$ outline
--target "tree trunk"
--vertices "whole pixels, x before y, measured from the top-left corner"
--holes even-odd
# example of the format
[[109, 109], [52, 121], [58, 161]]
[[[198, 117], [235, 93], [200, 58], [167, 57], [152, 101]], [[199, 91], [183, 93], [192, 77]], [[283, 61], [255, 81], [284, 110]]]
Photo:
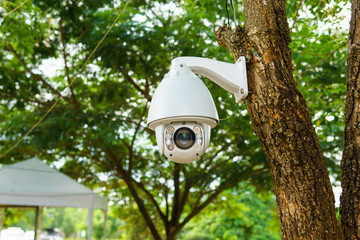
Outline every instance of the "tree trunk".
[[252, 93], [247, 100], [248, 111], [256, 134], [269, 161], [274, 182], [274, 188], [283, 239], [322, 239], [343, 239], [341, 230], [335, 214], [334, 198], [326, 166], [305, 100], [297, 88], [297, 84], [293, 77], [291, 60], [292, 54], [289, 48], [290, 34], [286, 16], [285, 0], [244, 0], [245, 23], [244, 28], [238, 27], [235, 33], [226, 27], [218, 29], [216, 33], [219, 44], [225, 46], [237, 60], [240, 55], [245, 55], [248, 61], [248, 77], [249, 89]]
[[352, 14], [350, 26], [348, 46], [347, 73], [347, 87], [345, 111], [345, 127], [344, 146], [342, 162], [342, 186], [343, 192], [341, 198], [341, 205], [340, 210], [342, 227], [345, 239], [349, 240], [356, 239], [360, 239], [360, 77], [359, 73], [360, 61], [360, 17], [359, 13], [360, 9], [360, 0], [352, 0]]
[[169, 235], [167, 235], [167, 240], [176, 240], [177, 238], [177, 233], [174, 232], [178, 232], [175, 230], [177, 230], [175, 226], [171, 226], [170, 229]]

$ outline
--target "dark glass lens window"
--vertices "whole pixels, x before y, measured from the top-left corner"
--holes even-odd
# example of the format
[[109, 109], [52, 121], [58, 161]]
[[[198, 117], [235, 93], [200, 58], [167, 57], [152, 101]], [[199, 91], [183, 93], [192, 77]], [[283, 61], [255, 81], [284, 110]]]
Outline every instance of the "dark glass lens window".
[[194, 145], [195, 141], [195, 134], [191, 129], [186, 127], [182, 127], [177, 130], [176, 131], [174, 135], [174, 141], [176, 146], [181, 149], [188, 149], [192, 147]]

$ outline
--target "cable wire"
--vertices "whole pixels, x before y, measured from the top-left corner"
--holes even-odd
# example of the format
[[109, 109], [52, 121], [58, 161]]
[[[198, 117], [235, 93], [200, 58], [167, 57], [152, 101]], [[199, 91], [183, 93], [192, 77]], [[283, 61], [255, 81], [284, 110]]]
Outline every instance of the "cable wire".
[[235, 28], [237, 27], [236, 15], [234, 7], [233, 0], [230, 0], [231, 10], [232, 8], [233, 16], [234, 20]]
[[30, 0], [25, 0], [25, 1], [15, 8], [5, 15], [2, 19], [4, 22], [4, 19], [12, 13], [19, 9], [21, 7], [29, 1]]
[[233, 110], [233, 113], [227, 117], [222, 119], [219, 119], [219, 121], [224, 121], [228, 119], [234, 115], [239, 109], [241, 106], [240, 104], [234, 112]]
[[230, 25], [230, 19], [228, 9], [228, 0], [225, 0], [225, 7], [227, 15], [228, 25]]
[[[55, 107], [59, 101], [64, 97], [62, 95], [58, 97], [54, 103], [40, 119], [31, 127], [29, 131], [25, 134], [8, 150], [4, 153], [0, 155], [0, 158], [2, 158], [9, 153], [14, 149], [34, 130], [45, 118]], [[88, 62], [97, 49], [98, 48], [109, 33], [117, 21], [123, 13], [125, 10], [130, 1], [131, 0], [128, 0], [125, 5], [121, 12], [118, 15], [110, 27], [104, 35], [102, 39], [99, 41], [97, 45], [91, 53], [81, 68], [73, 78], [69, 85], [68, 84], [67, 88], [70, 88], [77, 78], [77, 76], [81, 73]]]

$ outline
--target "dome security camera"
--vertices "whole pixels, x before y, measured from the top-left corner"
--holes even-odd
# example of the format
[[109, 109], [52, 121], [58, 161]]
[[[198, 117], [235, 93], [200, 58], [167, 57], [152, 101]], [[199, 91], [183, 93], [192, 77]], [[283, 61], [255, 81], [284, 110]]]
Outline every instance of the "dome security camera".
[[241, 57], [237, 63], [232, 64], [204, 58], [192, 57], [180, 57], [173, 60], [169, 73], [167, 73], [157, 88], [152, 99], [147, 120], [149, 128], [155, 131], [157, 144], [161, 153], [171, 160], [178, 163], [188, 163], [197, 159], [202, 155], [209, 145], [211, 128], [215, 127], [219, 122], [218, 114], [212, 97], [209, 91], [205, 85], [193, 72], [197, 73], [207, 77], [228, 91], [234, 94], [238, 103], [246, 97], [248, 92], [247, 88], [245, 58]]

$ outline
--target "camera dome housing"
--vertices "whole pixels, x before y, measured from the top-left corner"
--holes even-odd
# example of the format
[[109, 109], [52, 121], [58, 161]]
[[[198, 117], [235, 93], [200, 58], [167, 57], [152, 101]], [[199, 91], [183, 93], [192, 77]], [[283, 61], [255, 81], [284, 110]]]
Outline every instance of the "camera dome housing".
[[[147, 121], [149, 128], [155, 131], [157, 144], [161, 153], [163, 153], [170, 159], [176, 162], [183, 163], [190, 162], [200, 157], [207, 147], [210, 139], [210, 129], [216, 126], [219, 122], [218, 114], [212, 97], [209, 91], [203, 82], [184, 64], [179, 64], [171, 67], [170, 71], [166, 75], [157, 88], [153, 96], [149, 110]], [[200, 125], [203, 130], [203, 135], [201, 141], [201, 149], [196, 144], [188, 149], [181, 149], [174, 144], [174, 149], [170, 150], [166, 145], [166, 127], [172, 124], [178, 126], [178, 124], [183, 125]]]
[[147, 120], [148, 126], [152, 131], [159, 125], [169, 123], [173, 121], [204, 121], [212, 127], [216, 126], [219, 121], [217, 110], [212, 97], [209, 91], [203, 82], [185, 65], [181, 65], [177, 68], [172, 66], [169, 73], [167, 73], [157, 88], [153, 96], [149, 110]]

